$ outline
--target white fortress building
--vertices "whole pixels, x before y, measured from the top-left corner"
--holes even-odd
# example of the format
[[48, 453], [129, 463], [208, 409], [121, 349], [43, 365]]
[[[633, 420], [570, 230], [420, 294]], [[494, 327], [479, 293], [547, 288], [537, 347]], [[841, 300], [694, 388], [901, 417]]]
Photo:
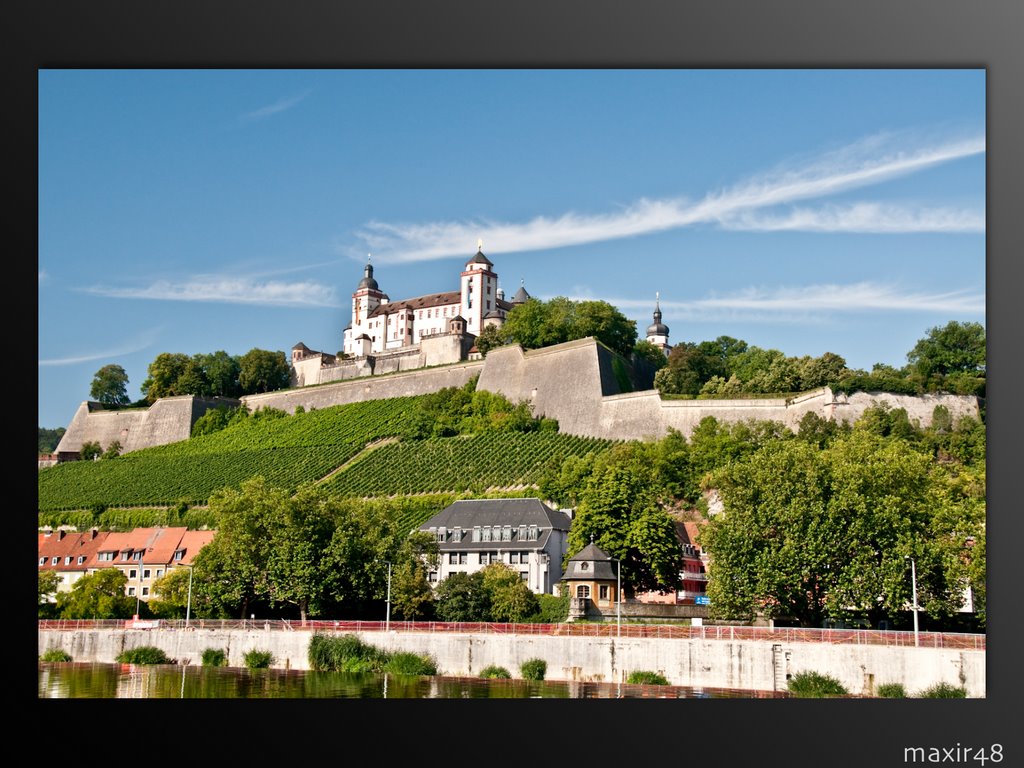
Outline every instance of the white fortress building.
[[512, 307], [530, 298], [522, 286], [511, 302], [505, 300], [504, 293], [498, 286], [498, 275], [493, 269], [493, 263], [482, 253], [482, 242], [478, 242], [478, 251], [466, 264], [461, 274], [458, 290], [421, 296], [392, 302], [373, 276], [373, 268], [368, 259], [363, 276], [352, 295], [351, 323], [344, 329], [342, 350], [345, 356], [355, 357], [407, 348], [418, 344], [425, 338], [452, 332], [452, 320], [462, 323], [464, 333], [476, 337], [488, 324], [501, 324]]

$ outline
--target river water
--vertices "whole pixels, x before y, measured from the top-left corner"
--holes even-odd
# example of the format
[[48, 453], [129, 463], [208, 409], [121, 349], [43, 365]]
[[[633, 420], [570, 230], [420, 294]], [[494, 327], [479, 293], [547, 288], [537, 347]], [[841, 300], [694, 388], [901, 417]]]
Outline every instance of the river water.
[[509, 698], [597, 699], [604, 698], [732, 698], [775, 697], [772, 693], [664, 686], [562, 681], [491, 680], [487, 679], [366, 674], [273, 669], [251, 670], [244, 668], [208, 667], [185, 665], [152, 665], [38, 662], [38, 698], [83, 698], [104, 699], [127, 698], [164, 699], [178, 698], [255, 699], [281, 698], [442, 699]]

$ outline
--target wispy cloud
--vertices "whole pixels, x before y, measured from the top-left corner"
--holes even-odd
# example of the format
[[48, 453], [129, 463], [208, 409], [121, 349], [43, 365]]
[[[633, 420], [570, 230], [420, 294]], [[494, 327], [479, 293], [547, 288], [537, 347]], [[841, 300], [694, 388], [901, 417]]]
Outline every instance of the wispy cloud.
[[311, 89], [310, 88], [298, 95], [283, 99], [274, 103], [240, 115], [239, 119], [245, 122], [257, 121], [285, 111], [295, 106], [309, 96]]
[[985, 229], [985, 215], [983, 211], [948, 208], [914, 208], [878, 203], [857, 203], [844, 206], [825, 206], [816, 209], [796, 208], [781, 214], [762, 214], [748, 211], [723, 221], [722, 227], [732, 230], [875, 233], [983, 233]]
[[[660, 299], [660, 307], [665, 318], [709, 320], [753, 314], [763, 319], [790, 319], [795, 316], [824, 315], [835, 313], [851, 313], [885, 311], [908, 312], [943, 312], [962, 315], [984, 315], [985, 301], [983, 293], [969, 289], [935, 293], [901, 290], [895, 286], [866, 282], [845, 285], [828, 284], [768, 289], [753, 287], [728, 294], [708, 296], [690, 301]], [[653, 311], [653, 297], [643, 299], [609, 298], [608, 302], [623, 311]]]
[[39, 359], [38, 366], [65, 366], [102, 360], [109, 362], [117, 358], [125, 356], [147, 349], [153, 345], [161, 330], [160, 327], [146, 331], [123, 344], [124, 345], [103, 351], [59, 358]]
[[114, 298], [240, 304], [291, 307], [336, 307], [335, 290], [311, 281], [297, 282], [278, 282], [219, 276], [195, 276], [179, 283], [161, 280], [142, 287], [129, 288], [108, 286], [94, 286], [81, 289], [87, 293]]
[[[642, 199], [615, 212], [596, 214], [565, 213], [557, 217], [540, 216], [522, 223], [481, 220], [397, 224], [373, 220], [355, 234], [365, 245], [349, 253], [371, 251], [378, 262], [406, 262], [436, 259], [464, 253], [480, 237], [492, 254], [554, 248], [624, 238], [701, 224], [750, 229], [759, 220], [751, 217], [754, 212], [871, 185], [957, 159], [985, 153], [985, 141], [982, 135], [911, 147], [900, 146], [911, 142], [891, 135], [879, 135], [790, 167], [783, 166], [692, 202], [684, 198]], [[953, 231], [958, 222], [969, 231], [977, 231], [980, 216], [975, 212], [944, 209], [910, 211], [869, 203], [813, 214], [795, 211], [777, 218], [782, 228], [797, 228], [801, 220], [817, 231], [826, 231], [830, 215], [838, 231], [890, 231], [898, 225], [911, 232], [915, 223], [932, 232], [944, 219], [944, 231]]]

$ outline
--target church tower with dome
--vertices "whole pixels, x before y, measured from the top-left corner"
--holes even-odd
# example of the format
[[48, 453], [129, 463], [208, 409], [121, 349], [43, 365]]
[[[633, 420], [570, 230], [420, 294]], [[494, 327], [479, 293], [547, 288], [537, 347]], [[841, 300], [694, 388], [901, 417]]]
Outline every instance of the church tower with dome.
[[656, 305], [653, 314], [653, 323], [647, 329], [646, 340], [663, 351], [667, 355], [671, 352], [671, 347], [669, 343], [669, 327], [662, 322], [662, 314], [660, 308], [660, 293], [656, 293]]

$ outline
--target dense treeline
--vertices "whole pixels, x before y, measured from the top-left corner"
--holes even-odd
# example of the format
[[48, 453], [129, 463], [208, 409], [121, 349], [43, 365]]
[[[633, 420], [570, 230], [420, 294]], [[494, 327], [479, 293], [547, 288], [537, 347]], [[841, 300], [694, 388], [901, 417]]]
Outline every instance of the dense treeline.
[[[591, 539], [622, 563], [623, 578], [634, 589], [674, 590], [678, 568], [666, 520], [706, 521], [699, 541], [711, 559], [708, 591], [716, 618], [747, 619], [759, 613], [813, 626], [860, 617], [873, 623], [896, 616], [911, 600], [910, 558], [915, 561], [920, 605], [936, 620], [950, 617], [963, 606], [966, 588], [970, 588], [979, 623], [985, 622], [985, 427], [969, 416], [954, 423], [945, 407], [937, 406], [930, 427], [924, 429], [909, 420], [905, 411], [882, 404], [869, 408], [853, 426], [829, 421], [808, 413], [796, 434], [770, 421], [720, 425], [712, 416], [703, 420], [688, 440], [675, 431], [657, 442], [619, 444], [602, 453], [568, 458], [541, 479], [541, 494], [577, 509], [570, 535], [570, 552], [580, 551]], [[722, 511], [710, 509], [708, 498], [721, 500]]]
[[792, 357], [774, 349], [764, 349], [728, 336], [698, 343], [682, 342], [673, 347], [665, 367], [657, 372], [654, 383], [662, 394], [717, 397], [764, 393], [792, 393], [827, 386], [839, 392], [876, 391], [909, 394], [942, 391], [984, 397], [986, 360], [985, 328], [980, 324], [951, 321], [944, 326], [931, 328], [907, 355], [908, 363], [899, 369], [878, 362], [870, 371], [848, 368], [844, 358], [829, 351], [817, 358], [810, 356]]

